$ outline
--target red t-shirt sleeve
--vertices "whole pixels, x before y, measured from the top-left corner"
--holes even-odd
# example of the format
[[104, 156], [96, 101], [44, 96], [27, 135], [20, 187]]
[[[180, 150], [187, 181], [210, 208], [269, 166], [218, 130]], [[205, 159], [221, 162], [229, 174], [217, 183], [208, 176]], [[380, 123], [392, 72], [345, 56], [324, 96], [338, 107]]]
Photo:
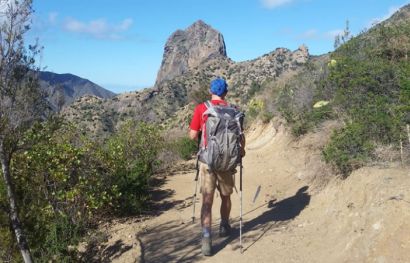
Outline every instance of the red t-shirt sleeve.
[[194, 111], [194, 114], [190, 124], [190, 128], [191, 130], [200, 131], [201, 129], [201, 120], [202, 116], [201, 111], [201, 105], [197, 105]]

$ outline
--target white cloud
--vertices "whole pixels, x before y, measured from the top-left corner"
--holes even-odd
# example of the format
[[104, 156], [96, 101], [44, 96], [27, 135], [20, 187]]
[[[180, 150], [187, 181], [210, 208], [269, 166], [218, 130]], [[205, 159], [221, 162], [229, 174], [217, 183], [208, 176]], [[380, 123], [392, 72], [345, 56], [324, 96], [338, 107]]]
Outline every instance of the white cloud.
[[393, 15], [396, 12], [401, 8], [397, 6], [391, 6], [388, 10], [388, 12], [384, 15], [380, 17], [371, 19], [368, 23], [367, 26], [369, 28], [387, 19]]
[[262, 3], [264, 7], [271, 9], [278, 7], [282, 5], [284, 5], [292, 2], [294, 0], [261, 0]]
[[56, 12], [50, 12], [48, 15], [48, 22], [53, 25], [55, 25], [57, 23], [58, 13]]
[[319, 34], [317, 30], [315, 29], [310, 29], [302, 33], [297, 36], [298, 39], [314, 39], [319, 37]]
[[327, 40], [331, 39], [334, 40], [334, 38], [338, 35], [339, 35], [343, 34], [344, 30], [340, 29], [336, 29], [327, 31], [326, 32], [322, 32], [316, 29], [310, 29], [296, 35], [294, 35], [295, 39], [310, 40]]
[[95, 38], [99, 39], [118, 40], [124, 38], [124, 33], [133, 25], [133, 20], [130, 18], [125, 19], [118, 24], [110, 24], [104, 19], [98, 19], [87, 22], [83, 22], [72, 18], [68, 18], [63, 24], [63, 29], [69, 32], [86, 35]]
[[120, 31], [125, 31], [129, 29], [132, 25], [133, 24], [133, 20], [130, 18], [126, 18], [128, 19], [124, 19], [120, 25], [119, 25], [117, 29]]

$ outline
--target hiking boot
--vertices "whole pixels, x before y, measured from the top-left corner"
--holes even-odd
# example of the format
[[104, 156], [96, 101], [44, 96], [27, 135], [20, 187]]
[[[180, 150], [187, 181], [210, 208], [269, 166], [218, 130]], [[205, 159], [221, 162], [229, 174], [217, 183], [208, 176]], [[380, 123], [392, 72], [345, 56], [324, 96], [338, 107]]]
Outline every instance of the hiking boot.
[[221, 224], [219, 230], [219, 236], [222, 237], [226, 237], [230, 235], [231, 233], [231, 226], [228, 224]]
[[202, 237], [202, 248], [201, 246], [202, 254], [205, 256], [211, 256], [212, 254], [212, 246], [211, 237]]

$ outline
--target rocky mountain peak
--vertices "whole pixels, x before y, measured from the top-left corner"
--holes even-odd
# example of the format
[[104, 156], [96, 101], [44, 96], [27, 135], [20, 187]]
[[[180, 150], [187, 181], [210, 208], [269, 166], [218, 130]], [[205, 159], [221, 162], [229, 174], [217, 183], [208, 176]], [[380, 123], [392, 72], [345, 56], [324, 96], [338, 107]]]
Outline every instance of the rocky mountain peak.
[[226, 48], [222, 34], [201, 20], [200, 19], [184, 30], [177, 30], [170, 36], [165, 45], [163, 58], [161, 66], [157, 76], [156, 85], [165, 80], [169, 80], [181, 75], [197, 66], [211, 56], [222, 56], [226, 57]]
[[190, 26], [186, 29], [187, 31], [194, 30], [194, 31], [200, 29], [198, 30], [205, 29], [212, 29], [212, 27], [207, 24], [203, 21], [202, 20], [198, 20], [195, 22]]

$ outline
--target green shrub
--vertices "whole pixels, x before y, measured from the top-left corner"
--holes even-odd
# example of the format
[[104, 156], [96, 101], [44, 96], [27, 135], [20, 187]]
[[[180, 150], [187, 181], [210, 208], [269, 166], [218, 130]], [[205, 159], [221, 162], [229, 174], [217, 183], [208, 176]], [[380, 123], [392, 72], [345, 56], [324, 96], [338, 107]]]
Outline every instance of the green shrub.
[[193, 154], [197, 152], [198, 151], [197, 146], [197, 142], [186, 137], [184, 137], [177, 139], [171, 143], [170, 147], [180, 158], [184, 160], [188, 160], [192, 158]]
[[198, 104], [210, 99], [209, 84], [208, 77], [204, 76], [200, 76], [202, 77], [199, 80], [198, 86], [197, 88], [189, 89], [188, 92], [188, 100], [191, 102], [195, 102], [193, 103]]
[[73, 262], [77, 260], [76, 250], [76, 246], [80, 240], [85, 230], [85, 226], [82, 224], [75, 224], [71, 222], [70, 218], [64, 215], [56, 215], [52, 223], [48, 225], [46, 234], [44, 241], [44, 249], [38, 250], [36, 252], [36, 257], [40, 259], [52, 259], [59, 262]]
[[264, 111], [265, 106], [264, 102], [260, 99], [258, 99], [254, 98], [250, 100], [248, 104], [248, 108], [246, 112], [246, 119], [249, 120], [253, 120], [257, 118], [260, 113]]
[[318, 108], [314, 108], [301, 113], [297, 116], [292, 116], [288, 119], [290, 119], [292, 134], [297, 137], [303, 135], [312, 130], [325, 120], [332, 119], [334, 118], [333, 108], [329, 105]]
[[246, 92], [247, 96], [246, 97], [248, 101], [251, 98], [257, 93], [261, 90], [262, 86], [258, 83], [253, 81], [251, 84], [251, 85], [247, 93]]
[[376, 26], [363, 35], [356, 37], [344, 44], [330, 56], [333, 61], [328, 78], [323, 81], [320, 93], [325, 94], [332, 94], [333, 105], [337, 110], [339, 118], [350, 124], [342, 130], [335, 133], [330, 142], [325, 148], [323, 153], [326, 161], [332, 163], [346, 176], [354, 169], [360, 166], [372, 156], [373, 142], [398, 146], [401, 137], [405, 136], [404, 132], [406, 124], [410, 122], [410, 67], [408, 61], [410, 46], [409, 41], [410, 25], [405, 23], [400, 24], [383, 24]]
[[[160, 131], [156, 126], [142, 123], [127, 123], [106, 141], [93, 141], [82, 135], [82, 131], [74, 126], [58, 122], [49, 122], [36, 126], [26, 134], [24, 140], [33, 146], [29, 149], [18, 153], [14, 156], [11, 167], [19, 210], [19, 214], [24, 215], [22, 222], [35, 261], [42, 262], [54, 261], [59, 262], [76, 262], [76, 253], [74, 248], [87, 229], [106, 216], [133, 214], [140, 213], [149, 197], [150, 179], [157, 161], [157, 154], [163, 146]], [[0, 180], [0, 261], [19, 261], [20, 257], [10, 227], [7, 211], [7, 199], [2, 182]]]
[[141, 212], [144, 204], [148, 200], [149, 181], [156, 165], [158, 165], [157, 156], [159, 152], [163, 147], [163, 140], [158, 126], [144, 123], [137, 123], [128, 121], [121, 127], [119, 131], [110, 138], [104, 151], [107, 159], [108, 166], [113, 177], [111, 184], [118, 186], [118, 191], [120, 195], [117, 201], [118, 212], [121, 214], [133, 214]]
[[326, 145], [323, 151], [323, 155], [326, 162], [334, 165], [343, 177], [347, 177], [353, 170], [363, 166], [366, 161], [370, 157], [374, 147], [367, 136], [364, 127], [358, 123], [353, 123], [334, 133], [328, 145]]
[[265, 124], [270, 122], [271, 120], [274, 116], [275, 115], [271, 112], [265, 110], [265, 112], [264, 110], [261, 114], [261, 118], [260, 116], [262, 123], [264, 123]]
[[294, 121], [291, 126], [291, 131], [293, 136], [297, 137], [301, 136], [305, 134], [310, 130], [311, 126], [308, 124], [311, 124], [304, 121], [298, 120], [296, 121]]

